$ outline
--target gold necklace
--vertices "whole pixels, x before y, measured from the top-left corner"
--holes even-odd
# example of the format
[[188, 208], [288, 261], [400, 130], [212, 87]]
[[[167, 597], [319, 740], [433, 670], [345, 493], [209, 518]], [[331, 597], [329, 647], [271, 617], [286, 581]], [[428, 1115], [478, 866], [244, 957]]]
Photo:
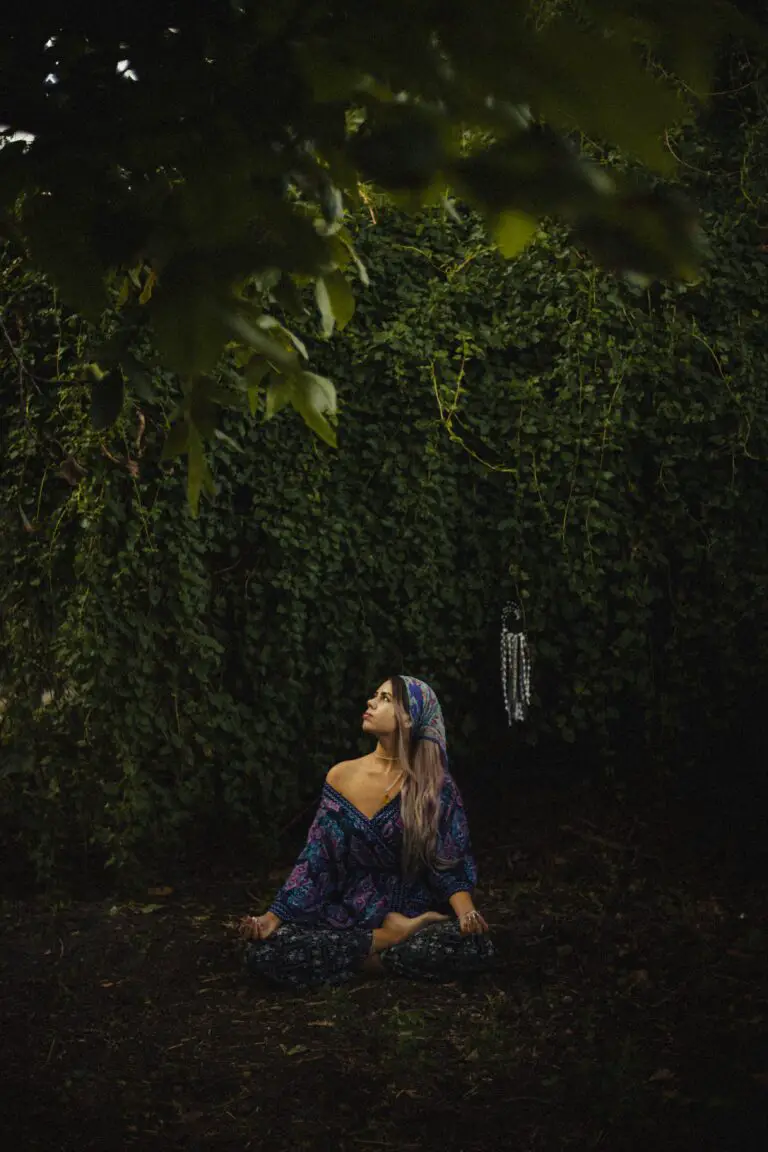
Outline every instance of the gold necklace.
[[384, 796], [384, 800], [388, 800], [390, 796], [390, 793], [394, 788], [397, 782], [403, 774], [402, 770], [400, 774], [395, 782], [385, 791]]
[[[399, 780], [403, 774], [402, 770], [393, 784], [388, 787], [384, 794], [384, 800], [388, 801], [391, 793]], [[386, 757], [374, 752], [374, 758], [390, 763], [399, 762], [399, 757]]]

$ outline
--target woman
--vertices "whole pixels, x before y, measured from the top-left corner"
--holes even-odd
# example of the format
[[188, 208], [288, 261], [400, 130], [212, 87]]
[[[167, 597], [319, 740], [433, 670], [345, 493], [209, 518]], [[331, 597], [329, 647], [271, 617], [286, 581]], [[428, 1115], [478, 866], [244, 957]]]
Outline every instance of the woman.
[[372, 754], [336, 765], [329, 771], [306, 845], [293, 870], [265, 914], [241, 920], [241, 934], [249, 941], [245, 959], [250, 970], [278, 983], [301, 987], [343, 983], [359, 972], [402, 975], [435, 981], [489, 969], [494, 955], [487, 924], [472, 900], [477, 875], [464, 808], [457, 786], [448, 772], [444, 722], [437, 696], [425, 682], [406, 676], [395, 676], [383, 683], [368, 703], [361, 726], [378, 740]]

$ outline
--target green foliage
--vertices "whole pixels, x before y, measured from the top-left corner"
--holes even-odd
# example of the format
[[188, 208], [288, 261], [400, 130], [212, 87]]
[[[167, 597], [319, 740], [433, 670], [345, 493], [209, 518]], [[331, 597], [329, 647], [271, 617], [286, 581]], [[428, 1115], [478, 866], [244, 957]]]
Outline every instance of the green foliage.
[[[448, 222], [439, 208], [417, 221], [374, 200], [350, 224], [355, 246], [376, 275], [341, 334], [306, 347], [318, 369], [334, 371], [342, 420], [336, 455], [303, 434], [296, 407], [328, 415], [332, 395], [315, 376], [296, 394], [259, 349], [229, 352], [204, 389], [188, 386], [179, 401], [175, 378], [157, 369], [148, 340], [123, 345], [124, 396], [115, 421], [95, 431], [88, 416], [99, 384], [79, 373], [96, 345], [119, 347], [123, 330], [113, 313], [98, 332], [62, 308], [49, 286], [9, 252], [3, 267], [0, 343], [0, 681], [7, 704], [1, 727], [0, 819], [18, 854], [45, 876], [81, 850], [125, 870], [151, 855], [189, 849], [205, 824], [262, 849], [335, 760], [352, 755], [361, 702], [374, 682], [395, 667], [426, 676], [445, 699], [453, 756], [483, 763], [503, 729], [498, 674], [498, 611], [511, 594], [521, 598], [534, 655], [534, 703], [526, 737], [586, 743], [610, 765], [632, 754], [668, 768], [700, 754], [716, 731], [734, 723], [746, 694], [765, 687], [768, 565], [764, 469], [768, 446], [763, 172], [767, 148], [763, 74], [740, 67], [719, 79], [724, 92], [703, 129], [669, 137], [705, 210], [713, 266], [701, 285], [640, 288], [598, 273], [558, 224], [539, 229], [514, 265], [489, 245], [483, 220], [462, 209]], [[195, 520], [189, 514], [178, 453], [192, 450], [194, 430], [211, 426], [213, 406], [238, 389], [246, 401], [221, 417], [207, 472], [199, 466], [193, 496], [217, 490]], [[274, 327], [265, 331], [302, 359], [305, 353]], [[584, 140], [596, 163], [623, 164]]]
[[[331, 388], [307, 383], [305, 358], [288, 330], [274, 327], [275, 309], [303, 323], [302, 289], [314, 282], [323, 336], [351, 323], [354, 293], [346, 271], [367, 278], [342, 223], [344, 209], [360, 204], [361, 184], [372, 182], [409, 210], [441, 202], [450, 190], [482, 216], [506, 256], [518, 255], [544, 216], [563, 220], [602, 266], [621, 275], [696, 281], [703, 250], [693, 207], [643, 186], [635, 173], [608, 171], [579, 154], [568, 137], [578, 130], [616, 146], [665, 176], [675, 168], [664, 134], [694, 114], [706, 93], [717, 48], [732, 34], [764, 46], [764, 32], [724, 0], [712, 0], [692, 18], [691, 1], [579, 0], [547, 3], [476, 0], [472, 5], [426, 6], [403, 0], [377, 5], [266, 5], [256, 0], [156, 0], [148, 9], [84, 0], [61, 23], [48, 5], [22, 4], [6, 15], [0, 53], [4, 124], [0, 141], [0, 227], [54, 284], [64, 302], [95, 324], [116, 310], [129, 343], [151, 339], [161, 369], [204, 391], [226, 350], [250, 348], [269, 363], [273, 402], [292, 402], [318, 436], [333, 443]], [[201, 454], [221, 422], [222, 403], [208, 408], [202, 425], [188, 409], [171, 451], [188, 454], [188, 498], [193, 511], [212, 481]], [[93, 357], [113, 386], [95, 389], [93, 413], [99, 431], [117, 416], [123, 347]], [[242, 378], [225, 403], [256, 406]]]

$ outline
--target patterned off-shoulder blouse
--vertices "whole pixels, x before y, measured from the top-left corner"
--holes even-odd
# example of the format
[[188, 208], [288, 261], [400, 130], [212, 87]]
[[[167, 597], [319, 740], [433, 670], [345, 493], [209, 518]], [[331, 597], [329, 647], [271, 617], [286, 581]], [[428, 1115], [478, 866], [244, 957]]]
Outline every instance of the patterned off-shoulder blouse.
[[441, 790], [436, 854], [451, 861], [449, 868], [424, 867], [415, 879], [405, 880], [400, 869], [403, 834], [400, 792], [370, 820], [326, 781], [323, 786], [320, 802], [305, 845], [293, 869], [269, 908], [285, 922], [334, 928], [377, 928], [390, 910], [412, 917], [428, 910], [450, 912], [449, 899], [457, 891], [473, 892], [477, 876], [466, 815], [459, 789], [446, 770]]

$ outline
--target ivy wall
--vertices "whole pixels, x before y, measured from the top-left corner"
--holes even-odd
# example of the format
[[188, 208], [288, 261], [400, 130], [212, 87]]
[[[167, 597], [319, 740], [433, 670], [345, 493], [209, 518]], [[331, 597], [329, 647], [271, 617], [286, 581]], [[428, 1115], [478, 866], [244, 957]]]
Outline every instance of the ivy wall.
[[341, 419], [337, 454], [312, 437], [288, 409], [269, 422], [234, 413], [211, 453], [218, 494], [193, 521], [186, 508], [183, 464], [158, 461], [177, 383], [157, 374], [108, 432], [94, 432], [78, 367], [92, 332], [58, 307], [53, 292], [6, 251], [0, 275], [0, 600], [0, 825], [16, 856], [43, 877], [85, 860], [119, 868], [196, 845], [212, 829], [266, 850], [293, 813], [314, 796], [328, 764], [361, 751], [358, 721], [367, 692], [394, 669], [429, 678], [444, 699], [455, 763], [481, 776], [513, 754], [498, 683], [499, 616], [508, 597], [521, 599], [534, 658], [534, 700], [524, 739], [572, 746], [621, 774], [630, 763], [670, 772], [702, 755], [714, 737], [750, 721], [750, 709], [768, 688], [768, 398], [768, 282], [762, 213], [766, 131], [759, 84], [749, 96], [720, 103], [701, 127], [673, 138], [686, 183], [702, 207], [713, 252], [706, 278], [697, 288], [634, 287], [597, 272], [558, 228], [545, 226], [521, 258], [507, 263], [491, 250], [482, 227], [458, 207], [458, 220], [438, 212], [413, 220], [374, 202], [356, 221], [357, 244], [373, 276], [350, 325], [330, 342], [310, 341], [312, 358], [340, 389]]

